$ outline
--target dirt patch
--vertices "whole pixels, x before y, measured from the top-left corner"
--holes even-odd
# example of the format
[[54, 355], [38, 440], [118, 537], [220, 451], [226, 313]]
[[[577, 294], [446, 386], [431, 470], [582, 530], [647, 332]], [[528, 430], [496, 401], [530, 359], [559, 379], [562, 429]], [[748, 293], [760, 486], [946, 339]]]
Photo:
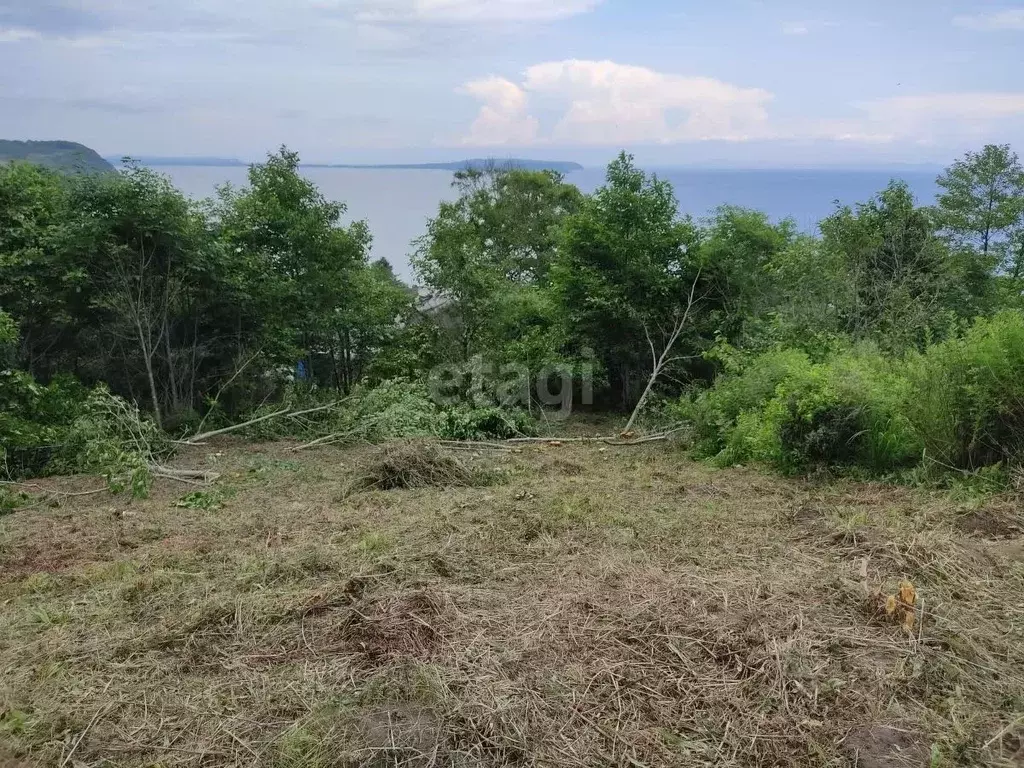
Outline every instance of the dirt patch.
[[924, 768], [928, 763], [929, 752], [926, 744], [920, 736], [890, 726], [876, 725], [857, 727], [848, 736], [845, 743], [849, 756], [857, 768]]
[[955, 523], [956, 528], [965, 533], [992, 539], [1009, 538], [1024, 535], [1024, 525], [1018, 517], [1004, 510], [986, 508], [957, 516]]
[[432, 748], [437, 744], [441, 735], [442, 723], [437, 713], [429, 708], [407, 703], [390, 703], [367, 711], [360, 716], [356, 730], [360, 740], [368, 752], [387, 755], [388, 764], [415, 765], [428, 765]]

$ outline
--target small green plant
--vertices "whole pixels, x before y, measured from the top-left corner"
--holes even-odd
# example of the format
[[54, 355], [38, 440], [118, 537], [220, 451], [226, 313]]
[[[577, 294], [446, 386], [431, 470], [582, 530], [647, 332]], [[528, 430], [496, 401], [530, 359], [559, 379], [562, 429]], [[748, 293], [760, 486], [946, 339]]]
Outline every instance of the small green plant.
[[227, 489], [217, 488], [195, 491], [189, 493], [178, 499], [175, 503], [175, 507], [179, 508], [210, 511], [218, 509], [222, 506], [224, 501], [232, 495]]
[[0, 516], [9, 514], [28, 503], [32, 499], [29, 495], [23, 492], [12, 490], [5, 486], [0, 486]]

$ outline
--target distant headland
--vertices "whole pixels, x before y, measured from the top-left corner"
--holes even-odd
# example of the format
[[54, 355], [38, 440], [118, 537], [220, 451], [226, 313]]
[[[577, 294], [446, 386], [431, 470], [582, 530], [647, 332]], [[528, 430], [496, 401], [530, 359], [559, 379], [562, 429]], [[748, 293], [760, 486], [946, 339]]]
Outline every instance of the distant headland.
[[93, 150], [79, 143], [68, 141], [26, 141], [0, 140], [0, 163], [18, 161], [28, 162], [62, 172], [108, 172], [113, 170], [113, 166]]

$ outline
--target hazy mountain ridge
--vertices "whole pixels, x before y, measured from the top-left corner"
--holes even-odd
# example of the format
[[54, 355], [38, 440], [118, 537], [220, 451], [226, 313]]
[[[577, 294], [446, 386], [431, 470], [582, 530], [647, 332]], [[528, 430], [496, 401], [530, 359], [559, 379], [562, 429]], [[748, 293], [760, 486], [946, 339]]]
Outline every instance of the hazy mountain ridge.
[[66, 141], [28, 141], [0, 140], [0, 162], [25, 161], [56, 170], [80, 172], [107, 172], [113, 170], [113, 166], [92, 149], [76, 142]]

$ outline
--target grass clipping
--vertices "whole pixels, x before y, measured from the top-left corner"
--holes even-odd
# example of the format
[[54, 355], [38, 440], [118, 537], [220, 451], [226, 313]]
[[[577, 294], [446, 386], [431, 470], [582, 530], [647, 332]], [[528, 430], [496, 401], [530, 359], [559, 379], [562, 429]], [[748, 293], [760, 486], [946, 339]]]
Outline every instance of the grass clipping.
[[487, 474], [459, 460], [435, 442], [427, 441], [399, 441], [382, 446], [374, 451], [361, 466], [351, 490], [387, 490], [438, 487], [447, 488], [485, 485], [488, 481]]

